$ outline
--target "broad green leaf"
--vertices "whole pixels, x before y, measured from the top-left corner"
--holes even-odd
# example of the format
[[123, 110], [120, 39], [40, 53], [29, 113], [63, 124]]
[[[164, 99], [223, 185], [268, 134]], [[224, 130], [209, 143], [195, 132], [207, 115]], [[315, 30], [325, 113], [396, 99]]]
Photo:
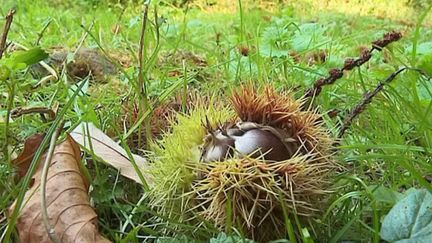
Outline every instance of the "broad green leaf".
[[[48, 55], [45, 51], [38, 47], [38, 48], [31, 49], [26, 51], [21, 51], [13, 53], [10, 57], [8, 57], [6, 62], [13, 68], [17, 68], [20, 69], [23, 67], [34, 64], [38, 63], [38, 62], [43, 60], [48, 57]], [[21, 65], [24, 64], [26, 65]]]
[[265, 28], [262, 34], [261, 41], [262, 43], [260, 47], [260, 54], [265, 57], [285, 57], [289, 55], [289, 51], [292, 49], [291, 44], [291, 39], [294, 32], [287, 27], [294, 24], [287, 20], [275, 17], [272, 21], [271, 25]]
[[413, 190], [403, 199], [392, 208], [387, 216], [384, 218], [381, 231], [381, 238], [389, 242], [405, 243], [412, 242], [422, 243], [423, 242], [431, 242], [432, 238], [432, 195], [427, 189], [423, 189], [419, 190]]
[[[236, 236], [228, 235], [222, 232], [217, 235], [217, 237], [212, 238], [208, 241], [211, 243], [235, 243], [239, 242], [246, 243], [253, 243], [255, 242], [249, 239], [244, 239], [240, 236]], [[169, 238], [160, 238], [155, 242], [160, 243], [194, 243], [199, 241], [191, 240], [184, 236], [180, 237], [174, 238], [167, 237]]]
[[369, 190], [372, 191], [373, 196], [376, 201], [382, 203], [388, 204], [391, 206], [395, 205], [395, 204], [403, 198], [402, 194], [396, 191], [381, 185], [370, 185], [372, 186], [368, 186]]
[[425, 55], [420, 58], [419, 65], [418, 64], [419, 68], [420, 68], [426, 72], [427, 72], [427, 74], [432, 76], [432, 53]]
[[[432, 54], [432, 42], [426, 42], [419, 44], [417, 47], [417, 54], [421, 55]], [[410, 48], [412, 48], [411, 46]]]
[[[431, 91], [432, 93], [432, 83], [427, 81], [425, 82], [418, 82], [417, 85], [417, 91], [419, 95], [420, 100], [424, 102], [427, 106], [432, 99]], [[418, 66], [418, 67], [427, 74], [427, 75], [432, 76], [432, 53], [420, 56]]]
[[375, 65], [370, 68], [369, 67], [370, 74], [373, 78], [379, 80], [379, 81], [384, 80], [390, 76], [390, 75], [396, 71], [393, 65], [382, 63], [381, 64]]
[[224, 233], [221, 233], [215, 238], [210, 239], [210, 243], [235, 243], [239, 242], [248, 243], [253, 243], [254, 241], [247, 239], [242, 239], [242, 238], [238, 236], [234, 236], [228, 235]]
[[323, 45], [331, 41], [331, 39], [325, 35], [326, 28], [316, 23], [306, 23], [299, 26], [299, 31], [296, 31], [292, 39], [292, 48], [298, 52], [302, 52], [307, 50], [318, 45]]
[[129, 26], [127, 27], [132, 28], [134, 28], [132, 27], [138, 26], [141, 21], [139, 20], [141, 20], [140, 16], [136, 16], [132, 18], [129, 21]]
[[195, 243], [196, 241], [188, 239], [188, 238], [184, 236], [182, 237], [174, 238], [166, 237], [162, 238], [158, 238], [156, 241], [156, 243]]

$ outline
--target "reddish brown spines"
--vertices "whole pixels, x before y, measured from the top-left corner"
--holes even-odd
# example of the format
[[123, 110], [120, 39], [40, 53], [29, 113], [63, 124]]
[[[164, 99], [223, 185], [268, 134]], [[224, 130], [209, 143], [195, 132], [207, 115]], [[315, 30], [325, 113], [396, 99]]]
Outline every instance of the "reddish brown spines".
[[301, 108], [301, 102], [297, 101], [290, 95], [282, 96], [277, 93], [274, 88], [268, 86], [259, 91], [255, 88], [251, 86], [245, 86], [240, 89], [240, 92], [235, 92], [232, 97], [231, 100], [235, 110], [239, 117], [243, 121], [248, 121], [258, 123], [262, 125], [269, 125], [278, 128], [286, 129], [295, 113]]

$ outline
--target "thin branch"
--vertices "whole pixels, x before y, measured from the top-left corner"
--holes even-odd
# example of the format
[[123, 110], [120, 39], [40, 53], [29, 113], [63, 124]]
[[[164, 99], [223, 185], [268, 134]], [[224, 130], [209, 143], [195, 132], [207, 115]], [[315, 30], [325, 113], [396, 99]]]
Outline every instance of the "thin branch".
[[349, 58], [345, 60], [344, 66], [340, 69], [338, 68], [330, 69], [328, 78], [322, 78], [317, 80], [312, 88], [308, 89], [303, 97], [309, 98], [317, 96], [321, 93], [323, 86], [333, 84], [337, 80], [343, 77], [344, 71], [348, 71], [354, 69], [355, 67], [359, 67], [371, 59], [373, 51], [381, 51], [385, 47], [391, 43], [397, 41], [402, 38], [402, 33], [393, 31], [385, 34], [383, 38], [379, 40], [372, 42], [372, 46], [371, 49], [364, 51], [361, 56], [356, 59]]
[[356, 106], [345, 119], [341, 127], [338, 137], [342, 137], [346, 131], [351, 125], [353, 120], [360, 114], [364, 111], [367, 105], [371, 103], [373, 99], [378, 93], [382, 91], [385, 85], [388, 84], [396, 78], [398, 74], [399, 74], [405, 70], [407, 69], [404, 67], [393, 73], [386, 79], [378, 84], [374, 90], [373, 91], [369, 91], [365, 94], [363, 99], [361, 103]]
[[37, 113], [41, 114], [44, 118], [43, 114], [47, 114], [50, 121], [54, 120], [56, 115], [55, 111], [49, 108], [45, 107], [17, 107], [11, 111], [10, 117], [13, 118], [17, 118], [22, 116], [26, 114], [32, 114]]
[[46, 186], [48, 173], [49, 169], [56, 145], [56, 142], [62, 130], [63, 126], [63, 122], [62, 121], [53, 134], [51, 138], [49, 149], [47, 153], [42, 172], [41, 179], [41, 207], [43, 222], [48, 234], [52, 241], [56, 243], [60, 243], [61, 242], [53, 227], [50, 222], [49, 218], [47, 205], [46, 200]]
[[361, 103], [356, 106], [344, 120], [343, 124], [341, 126], [338, 137], [342, 137], [351, 125], [353, 120], [360, 114], [364, 111], [367, 105], [371, 103], [373, 99], [377, 94], [383, 90], [384, 86], [388, 84], [394, 80], [400, 73], [406, 70], [416, 71], [417, 72], [424, 76], [429, 80], [431, 80], [432, 76], [431, 78], [424, 70], [416, 68], [404, 67], [400, 69], [393, 73], [383, 81], [379, 83], [373, 91], [370, 91], [365, 94], [363, 99]]
[[0, 60], [3, 56], [4, 52], [6, 48], [7, 37], [13, 20], [14, 14], [16, 13], [16, 9], [11, 9], [6, 16], [6, 22], [4, 27], [2, 36], [0, 42]]

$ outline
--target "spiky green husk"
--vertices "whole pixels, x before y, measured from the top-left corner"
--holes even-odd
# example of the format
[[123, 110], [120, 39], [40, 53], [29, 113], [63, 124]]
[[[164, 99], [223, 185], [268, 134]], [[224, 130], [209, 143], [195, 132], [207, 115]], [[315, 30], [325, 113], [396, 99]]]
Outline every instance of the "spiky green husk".
[[[248, 158], [238, 159], [232, 159], [221, 162], [210, 163], [201, 167], [204, 179], [196, 181], [192, 187], [196, 200], [195, 210], [199, 211], [207, 219], [213, 222], [221, 228], [225, 227], [228, 218], [232, 218], [232, 225], [241, 227], [251, 238], [259, 241], [279, 238], [283, 238], [286, 233], [284, 227], [278, 227], [284, 225], [283, 208], [287, 209], [287, 213], [293, 213], [304, 216], [311, 216], [320, 210], [319, 203], [330, 191], [326, 189], [329, 181], [328, 174], [335, 169], [334, 164], [316, 161], [313, 154], [297, 155], [288, 160], [270, 163], [261, 159]], [[226, 209], [231, 201], [232, 215], [227, 215]], [[267, 232], [269, 223], [271, 231]]]
[[[178, 115], [177, 122], [173, 124], [172, 132], [166, 135], [155, 149], [157, 157], [152, 172], [156, 182], [152, 197], [152, 205], [163, 215], [183, 222], [187, 221], [198, 226], [201, 222], [197, 220], [197, 216], [208, 220], [220, 229], [224, 229], [230, 220], [232, 226], [238, 227], [254, 240], [265, 241], [285, 236], [283, 208], [290, 214], [309, 216], [319, 211], [324, 204], [322, 200], [329, 190], [332, 174], [336, 165], [331, 155], [334, 141], [320, 119], [320, 115], [314, 110], [303, 110], [302, 101], [294, 100], [292, 94], [281, 95], [270, 87], [260, 91], [243, 86], [242, 92], [235, 94], [232, 100], [236, 114], [221, 106], [210, 105], [205, 108], [199, 105], [188, 115]], [[234, 158], [223, 161], [204, 163], [200, 161], [201, 149], [204, 138], [208, 131], [205, 125], [206, 115], [211, 125], [231, 121], [248, 121], [283, 129], [298, 143], [298, 152], [287, 161], [271, 162], [258, 158]]]
[[154, 157], [150, 172], [155, 180], [151, 193], [151, 205], [161, 214], [179, 222], [183, 222], [189, 220], [191, 216], [188, 211], [188, 206], [192, 197], [186, 194], [191, 190], [192, 183], [197, 177], [196, 169], [199, 164], [199, 159], [201, 154], [200, 147], [207, 132], [204, 125], [207, 118], [211, 124], [215, 124], [234, 118], [234, 113], [227, 108], [217, 105], [210, 101], [210, 104], [198, 103], [192, 111], [188, 114], [178, 114], [172, 122], [171, 132], [165, 135], [158, 143], [153, 145]]

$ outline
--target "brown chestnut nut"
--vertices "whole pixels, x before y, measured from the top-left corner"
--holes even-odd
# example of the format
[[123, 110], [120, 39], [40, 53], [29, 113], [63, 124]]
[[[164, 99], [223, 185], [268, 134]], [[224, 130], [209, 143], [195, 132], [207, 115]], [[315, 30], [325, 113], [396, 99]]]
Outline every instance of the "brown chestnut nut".
[[215, 131], [209, 131], [209, 135], [206, 136], [203, 148], [202, 161], [206, 162], [221, 161], [231, 157], [240, 157], [248, 156], [256, 158], [261, 157], [266, 160], [275, 161], [282, 161], [291, 158], [297, 150], [297, 146], [294, 139], [288, 138], [281, 131], [269, 126], [264, 126], [251, 122], [241, 122], [230, 128], [219, 128]]

